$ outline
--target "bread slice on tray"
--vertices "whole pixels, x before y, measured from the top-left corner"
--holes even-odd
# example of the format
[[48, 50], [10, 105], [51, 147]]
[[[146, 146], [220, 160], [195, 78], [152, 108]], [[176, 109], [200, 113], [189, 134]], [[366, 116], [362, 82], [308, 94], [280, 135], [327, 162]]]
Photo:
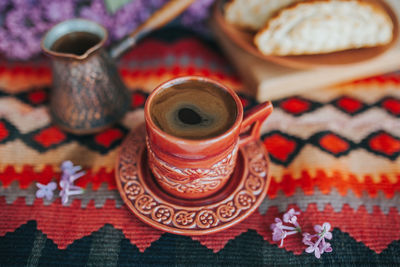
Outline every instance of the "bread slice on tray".
[[282, 56], [291, 55], [320, 54], [356, 48], [371, 47], [388, 44], [393, 37], [393, 23], [389, 16], [383, 9], [376, 5], [358, 0], [313, 0], [296, 3], [283, 9], [272, 18], [268, 22], [264, 29], [260, 30], [256, 35], [254, 39], [255, 44], [262, 53], [266, 55], [275, 55]]
[[225, 5], [225, 17], [228, 22], [234, 25], [245, 29], [254, 30], [258, 30], [265, 26], [268, 19], [276, 12], [280, 9], [291, 4], [301, 0], [232, 0]]

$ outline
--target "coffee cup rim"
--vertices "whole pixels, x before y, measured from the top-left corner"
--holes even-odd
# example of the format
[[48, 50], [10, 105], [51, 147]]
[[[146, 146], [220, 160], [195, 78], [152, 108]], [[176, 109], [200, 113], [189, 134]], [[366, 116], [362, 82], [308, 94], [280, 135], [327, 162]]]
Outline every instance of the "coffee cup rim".
[[[154, 131], [160, 136], [168, 139], [176, 143], [195, 144], [206, 142], [217, 142], [227, 137], [232, 134], [235, 129], [239, 128], [242, 122], [244, 113], [242, 104], [238, 96], [234, 90], [226, 86], [215, 80], [208, 78], [200, 76], [191, 75], [189, 76], [184, 76], [171, 79], [162, 83], [155, 88], [148, 97], [145, 104], [144, 110], [145, 114], [145, 118], [146, 124], [149, 124], [153, 131]], [[154, 97], [162, 90], [176, 84], [193, 80], [214, 84], [229, 93], [234, 100], [236, 105], [236, 117], [234, 122], [231, 127], [221, 134], [210, 138], [200, 139], [188, 139], [177, 137], [167, 133], [159, 128], [154, 122], [151, 117], [150, 110], [151, 103]]]

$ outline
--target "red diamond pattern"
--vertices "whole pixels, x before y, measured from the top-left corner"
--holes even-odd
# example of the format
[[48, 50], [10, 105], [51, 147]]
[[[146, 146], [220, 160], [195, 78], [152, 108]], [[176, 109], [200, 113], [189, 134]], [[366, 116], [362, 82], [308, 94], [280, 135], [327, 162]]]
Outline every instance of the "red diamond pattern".
[[353, 114], [361, 110], [364, 106], [364, 104], [358, 100], [353, 98], [347, 97], [343, 97], [336, 101], [336, 104], [339, 108], [348, 113]]
[[34, 91], [28, 94], [28, 98], [30, 102], [37, 105], [42, 103], [46, 101], [48, 96], [46, 91], [42, 90], [37, 90], [39, 91]]
[[334, 154], [339, 154], [349, 150], [350, 146], [350, 144], [346, 141], [339, 137], [331, 133], [329, 133], [319, 139], [319, 143], [321, 147], [330, 152]]
[[296, 141], [292, 140], [289, 139], [282, 135], [278, 133], [276, 133], [269, 136], [264, 139], [264, 144], [271, 155], [280, 161], [284, 162], [288, 161], [291, 155], [296, 151], [297, 145]]
[[298, 98], [289, 98], [284, 100], [280, 103], [280, 107], [286, 111], [293, 114], [297, 115], [305, 112], [310, 110], [311, 106], [311, 103], [308, 101]]
[[62, 143], [67, 137], [60, 129], [54, 126], [45, 129], [41, 131], [33, 137], [33, 139], [44, 147], [46, 148]]
[[134, 92], [132, 95], [132, 102], [131, 104], [133, 108], [137, 108], [143, 106], [145, 102], [146, 98], [146, 96], [138, 92]]
[[9, 136], [9, 132], [6, 127], [4, 123], [5, 122], [1, 122], [0, 120], [0, 142], [5, 139]]
[[400, 115], [400, 100], [392, 98], [389, 98], [385, 100], [381, 103], [382, 107], [389, 111], [391, 113], [395, 115]]
[[372, 150], [389, 156], [393, 156], [398, 153], [400, 152], [400, 140], [399, 140], [384, 132], [381, 132], [369, 139], [368, 143], [370, 147]]
[[119, 129], [114, 128], [112, 129], [108, 129], [99, 134], [98, 133], [95, 137], [95, 142], [104, 147], [109, 147], [116, 141], [120, 139], [124, 136], [123, 132]]

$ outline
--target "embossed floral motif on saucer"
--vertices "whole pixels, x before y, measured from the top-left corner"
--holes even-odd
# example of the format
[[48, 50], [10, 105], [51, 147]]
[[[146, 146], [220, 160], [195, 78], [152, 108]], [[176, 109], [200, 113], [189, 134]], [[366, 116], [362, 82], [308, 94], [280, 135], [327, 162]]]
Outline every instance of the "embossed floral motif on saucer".
[[147, 162], [147, 153], [145, 139], [145, 128], [144, 124], [131, 132], [124, 141], [119, 155], [117, 159], [116, 174], [117, 185], [122, 198], [127, 206], [139, 219], [153, 227], [171, 233], [185, 235], [201, 235], [214, 233], [229, 228], [244, 220], [258, 207], [265, 196], [270, 182], [269, 167], [269, 159], [264, 147], [259, 140], [251, 142], [240, 149], [237, 160], [235, 170], [226, 186], [212, 196], [195, 200], [188, 200], [175, 197], [163, 191], [152, 175]]

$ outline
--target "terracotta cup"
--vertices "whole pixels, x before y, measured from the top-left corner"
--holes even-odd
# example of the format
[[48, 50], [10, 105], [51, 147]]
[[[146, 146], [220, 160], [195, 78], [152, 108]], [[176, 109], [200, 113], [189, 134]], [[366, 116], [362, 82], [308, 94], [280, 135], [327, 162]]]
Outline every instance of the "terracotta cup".
[[[188, 199], [197, 199], [206, 197], [215, 193], [225, 185], [234, 169], [239, 148], [245, 144], [260, 137], [260, 128], [263, 122], [271, 113], [273, 109], [272, 104], [268, 101], [258, 105], [243, 115], [243, 107], [239, 98], [233, 90], [211, 79], [194, 76], [185, 76], [168, 81], [157, 87], [148, 98], [145, 105], [145, 113], [147, 152], [149, 166], [158, 184], [167, 192], [177, 197]], [[154, 98], [161, 92], [177, 84], [188, 83], [196, 81], [206, 84], [210, 83], [217, 86], [231, 95], [236, 104], [236, 119], [231, 127], [223, 133], [215, 137], [197, 140], [180, 138], [169, 134], [161, 130], [153, 121], [150, 112]]]

